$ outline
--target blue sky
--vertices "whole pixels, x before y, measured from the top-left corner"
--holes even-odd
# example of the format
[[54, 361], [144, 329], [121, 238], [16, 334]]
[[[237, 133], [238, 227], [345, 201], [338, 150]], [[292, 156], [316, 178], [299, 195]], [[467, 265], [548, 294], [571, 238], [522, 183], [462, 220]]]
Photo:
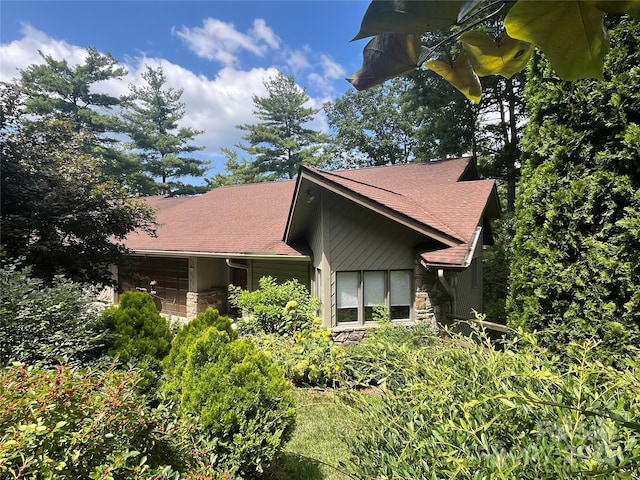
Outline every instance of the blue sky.
[[[38, 50], [73, 64], [82, 61], [86, 47], [94, 47], [103, 52], [110, 52], [130, 71], [124, 81], [107, 83], [97, 88], [115, 94], [125, 94], [129, 84], [138, 84], [146, 65], [163, 67], [170, 87], [185, 89], [182, 98], [187, 108], [183, 124], [205, 131], [195, 142], [205, 147], [202, 157], [212, 161], [212, 171], [221, 170], [224, 160], [219, 148], [234, 147], [243, 133], [234, 127], [238, 124], [254, 123], [252, 95], [264, 95], [263, 81], [279, 71], [295, 76], [297, 84], [306, 89], [312, 106], [320, 108], [322, 103], [343, 95], [351, 86], [343, 79], [360, 67], [365, 40], [349, 43], [357, 31], [370, 0], [156, 1], [57, 1], [1, 0], [0, 5], [0, 81], [7, 81], [18, 75], [16, 70], [41, 61]], [[320, 115], [312, 127], [326, 131], [326, 120]]]

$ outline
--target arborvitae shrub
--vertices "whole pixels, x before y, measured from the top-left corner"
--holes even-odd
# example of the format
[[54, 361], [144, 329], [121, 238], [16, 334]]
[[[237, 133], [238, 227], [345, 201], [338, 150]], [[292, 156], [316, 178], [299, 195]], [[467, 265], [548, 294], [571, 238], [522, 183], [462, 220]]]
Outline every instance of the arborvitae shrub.
[[161, 372], [160, 362], [169, 353], [171, 346], [172, 334], [165, 318], [161, 316], [151, 296], [145, 292], [129, 291], [122, 295], [118, 306], [111, 307], [104, 311], [101, 318], [103, 326], [113, 334], [107, 353], [124, 364], [132, 364], [140, 367], [147, 371], [146, 382], [142, 382], [142, 387], [154, 385]]
[[218, 331], [227, 333], [228, 341], [235, 340], [238, 336], [237, 332], [232, 327], [231, 321], [225, 316], [220, 316], [218, 311], [210, 307], [206, 311], [202, 313], [182, 326], [173, 339], [170, 351], [162, 363], [163, 371], [163, 390], [170, 395], [175, 395], [181, 387], [183, 373], [187, 362], [187, 355], [192, 345], [195, 341], [204, 331], [210, 327], [215, 327]]
[[[284, 378], [282, 371], [271, 362], [267, 355], [261, 352], [247, 339], [236, 339], [233, 331], [225, 327], [226, 322], [220, 322], [220, 317], [213, 320], [222, 325], [222, 331], [214, 326], [199, 330], [208, 321], [202, 317], [191, 326], [187, 325], [182, 336], [178, 335], [165, 365], [169, 378], [163, 382], [164, 390], [179, 402], [183, 416], [196, 419], [206, 438], [204, 442], [215, 462], [214, 471], [227, 472], [238, 478], [256, 478], [266, 469], [290, 437], [295, 423], [295, 407], [291, 388]], [[209, 321], [217, 316], [209, 315]]]
[[507, 304], [510, 327], [538, 331], [540, 342], [561, 355], [569, 343], [581, 339], [598, 339], [601, 361], [624, 365], [625, 356], [637, 354], [629, 347], [640, 344], [640, 97], [640, 74], [640, 22], [624, 16], [611, 32], [611, 49], [605, 59], [604, 79], [559, 82], [544, 59], [533, 57], [526, 93], [530, 116], [523, 142], [523, 172], [517, 200], [510, 295]]

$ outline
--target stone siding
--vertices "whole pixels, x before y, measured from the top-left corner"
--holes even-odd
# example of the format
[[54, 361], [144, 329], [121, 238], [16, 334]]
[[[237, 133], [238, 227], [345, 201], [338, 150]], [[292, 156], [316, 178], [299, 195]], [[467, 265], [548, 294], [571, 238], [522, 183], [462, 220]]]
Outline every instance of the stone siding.
[[221, 287], [203, 292], [187, 292], [186, 306], [187, 310], [187, 319], [192, 319], [210, 307], [218, 310], [222, 314], [226, 314], [227, 310], [227, 301], [228, 291], [226, 287]]

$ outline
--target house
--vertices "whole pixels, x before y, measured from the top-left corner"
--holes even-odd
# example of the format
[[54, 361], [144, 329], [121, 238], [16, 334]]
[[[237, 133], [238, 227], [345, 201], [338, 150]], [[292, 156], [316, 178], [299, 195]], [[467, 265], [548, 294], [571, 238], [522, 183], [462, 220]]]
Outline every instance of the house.
[[323, 324], [337, 331], [364, 328], [372, 319], [373, 306], [386, 305], [393, 321], [446, 323], [452, 315], [470, 316], [472, 309], [482, 310], [482, 246], [492, 242], [489, 220], [498, 217], [500, 212], [494, 180], [479, 180], [474, 160], [466, 158], [328, 172], [314, 167], [302, 167], [296, 180], [221, 187], [200, 196], [170, 198], [156, 197], [145, 199], [157, 211], [157, 237], [135, 232], [124, 241], [137, 260], [136, 279], [130, 286], [154, 289], [163, 313], [190, 318], [211, 306], [228, 313], [227, 286], [231, 284], [250, 289], [256, 288], [261, 277], [269, 275], [281, 281], [296, 278], [321, 299]]

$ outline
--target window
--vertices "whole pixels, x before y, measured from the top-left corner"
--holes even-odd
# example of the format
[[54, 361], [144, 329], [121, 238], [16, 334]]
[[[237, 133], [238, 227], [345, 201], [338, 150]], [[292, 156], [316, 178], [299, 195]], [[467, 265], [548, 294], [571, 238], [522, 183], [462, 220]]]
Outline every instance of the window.
[[336, 318], [337, 324], [361, 324], [374, 321], [373, 315], [375, 306], [385, 306], [389, 311], [391, 320], [409, 320], [411, 316], [412, 283], [410, 270], [393, 270], [389, 271], [353, 271], [336, 273]]

